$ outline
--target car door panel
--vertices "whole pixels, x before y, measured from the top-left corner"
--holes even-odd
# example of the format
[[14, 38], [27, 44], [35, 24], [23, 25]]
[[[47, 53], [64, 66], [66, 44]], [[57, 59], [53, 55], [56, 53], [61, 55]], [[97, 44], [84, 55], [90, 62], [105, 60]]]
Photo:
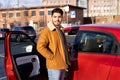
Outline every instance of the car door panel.
[[[46, 71], [45, 61], [44, 57], [39, 54], [36, 49], [36, 45], [35, 43], [29, 36], [22, 32], [15, 32], [11, 31], [13, 32], [8, 32], [6, 33], [5, 42], [5, 67], [7, 78], [10, 80], [34, 80], [32, 79], [36, 80], [40, 78], [45, 80], [45, 77], [47, 78]], [[17, 40], [16, 36], [19, 36], [17, 35], [24, 36], [24, 37], [25, 38], [20, 41]], [[41, 71], [41, 75], [40, 73]], [[42, 77], [43, 75], [44, 77]]]
[[120, 55], [118, 55], [114, 62], [114, 63], [111, 69], [110, 74], [108, 79], [111, 80], [119, 80], [120, 78]]
[[37, 55], [32, 55], [32, 52], [30, 56], [30, 52], [29, 55], [24, 55], [26, 56], [22, 55], [17, 56], [19, 55], [14, 55], [13, 57], [14, 65], [16, 65], [16, 71], [20, 72], [19, 73], [18, 75], [20, 76], [21, 80], [25, 80], [37, 75], [39, 75], [40, 71], [39, 73], [40, 65], [39, 59]]
[[73, 53], [76, 57], [76, 59], [74, 59], [74, 63], [76, 63], [72, 65], [74, 69], [75, 67], [76, 69], [75, 68], [73, 76], [74, 80], [108, 80], [109, 76], [110, 73], [113, 65], [116, 59], [116, 55], [117, 56], [115, 52], [116, 52], [116, 48], [114, 48], [116, 42], [117, 42], [113, 35], [107, 33], [96, 31], [92, 31], [80, 30], [75, 39], [74, 46], [73, 44], [73, 49], [72, 51]]
[[114, 63], [115, 57], [115, 56], [104, 55], [100, 55], [96, 53], [97, 54], [84, 53], [80, 53], [79, 51], [77, 60], [76, 63], [77, 61], [77, 66], [78, 66], [76, 70], [74, 72], [74, 80], [80, 80], [78, 79], [83, 80], [107, 80], [107, 79], [109, 75], [109, 73], [113, 63]]
[[[29, 77], [31, 77], [35, 75], [38, 75], [39, 73], [40, 66], [39, 59], [37, 55], [29, 55], [31, 56], [27, 56], [16, 58], [16, 64], [18, 67], [19, 68], [21, 69], [19, 70], [23, 69], [23, 73], [24, 72], [27, 72], [25, 71], [24, 70], [27, 70], [28, 67], [25, 66], [29, 64], [31, 65], [32, 63], [32, 69], [30, 69], [31, 71]], [[29, 67], [30, 67], [30, 66], [29, 65]], [[22, 73], [21, 72], [21, 74], [22, 74]]]

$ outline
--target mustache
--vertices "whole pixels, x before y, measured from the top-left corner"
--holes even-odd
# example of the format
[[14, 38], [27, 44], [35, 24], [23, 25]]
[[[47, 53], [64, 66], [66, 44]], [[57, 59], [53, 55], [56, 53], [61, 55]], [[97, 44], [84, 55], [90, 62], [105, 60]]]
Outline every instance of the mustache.
[[58, 20], [54, 21], [57, 22], [61, 22]]

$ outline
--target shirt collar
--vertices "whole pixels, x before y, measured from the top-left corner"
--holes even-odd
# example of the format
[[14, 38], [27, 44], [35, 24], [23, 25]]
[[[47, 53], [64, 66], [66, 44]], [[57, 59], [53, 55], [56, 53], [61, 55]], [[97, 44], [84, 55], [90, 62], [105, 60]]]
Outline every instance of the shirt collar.
[[[51, 21], [47, 24], [47, 25], [50, 30], [52, 31], [56, 29], [56, 28]], [[61, 24], [60, 27], [61, 28], [62, 28]]]

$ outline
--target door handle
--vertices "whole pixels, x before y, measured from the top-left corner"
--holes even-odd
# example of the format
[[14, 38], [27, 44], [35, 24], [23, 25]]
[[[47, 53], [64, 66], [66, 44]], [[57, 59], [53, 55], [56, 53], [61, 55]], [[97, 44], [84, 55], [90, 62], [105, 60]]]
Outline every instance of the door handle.
[[32, 58], [31, 60], [32, 62], [36, 62], [36, 58]]

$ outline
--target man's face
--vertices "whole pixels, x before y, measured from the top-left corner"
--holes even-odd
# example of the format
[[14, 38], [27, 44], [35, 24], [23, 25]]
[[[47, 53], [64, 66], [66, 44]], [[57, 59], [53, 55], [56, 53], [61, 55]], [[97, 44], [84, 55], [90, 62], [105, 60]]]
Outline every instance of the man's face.
[[52, 20], [53, 24], [57, 27], [61, 24], [63, 16], [59, 13], [54, 13], [52, 16]]

